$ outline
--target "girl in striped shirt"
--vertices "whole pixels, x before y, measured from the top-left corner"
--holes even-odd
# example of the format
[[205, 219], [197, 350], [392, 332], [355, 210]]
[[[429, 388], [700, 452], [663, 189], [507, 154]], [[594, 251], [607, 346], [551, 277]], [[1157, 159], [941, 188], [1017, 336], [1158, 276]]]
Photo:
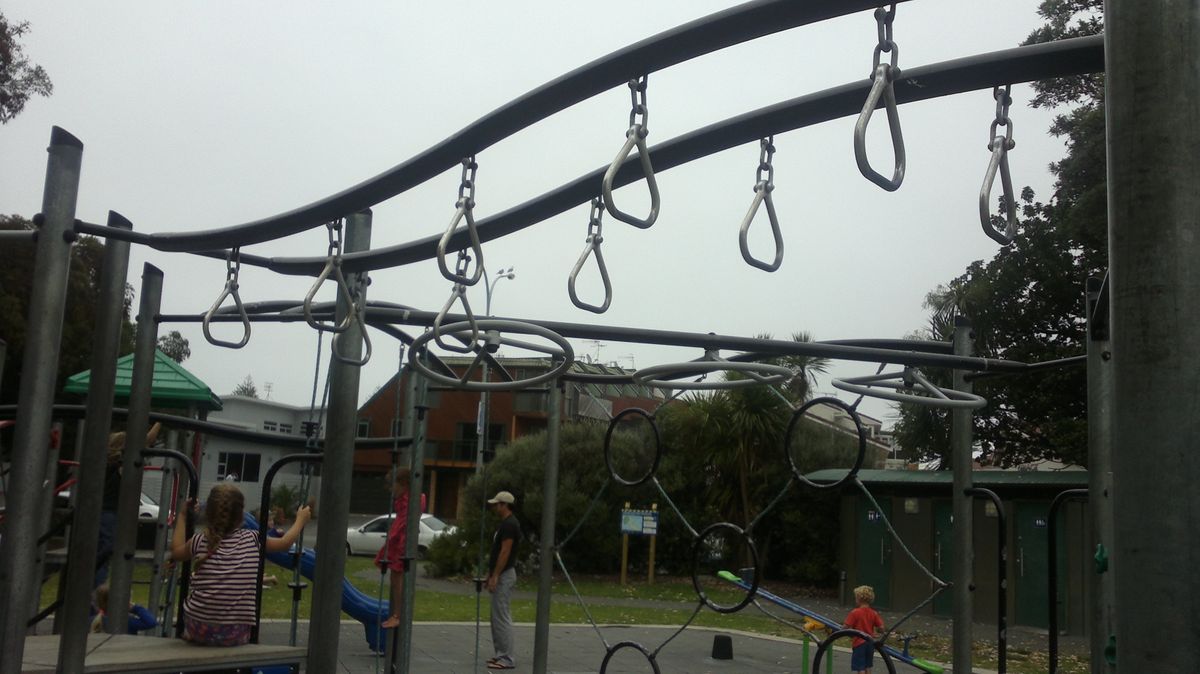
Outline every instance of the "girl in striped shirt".
[[[185, 623], [184, 639], [198, 644], [228, 646], [246, 644], [256, 619], [255, 598], [258, 581], [258, 531], [243, 528], [244, 496], [233, 482], [220, 482], [212, 488], [205, 506], [207, 530], [196, 533], [189, 541], [185, 538], [187, 512], [182, 512], [180, 521], [176, 523], [171, 550], [173, 560], [195, 559], [195, 570], [191, 578], [190, 592], [184, 603]], [[294, 523], [282, 537], [269, 537], [266, 542], [267, 552], [287, 551], [312, 515], [309, 506], [298, 508]]]

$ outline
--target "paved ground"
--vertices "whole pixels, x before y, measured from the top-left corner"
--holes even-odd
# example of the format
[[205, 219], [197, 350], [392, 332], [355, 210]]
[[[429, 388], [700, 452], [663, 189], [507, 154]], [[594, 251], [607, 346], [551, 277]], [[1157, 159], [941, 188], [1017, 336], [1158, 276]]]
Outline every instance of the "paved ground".
[[[736, 674], [796, 673], [801, 671], [803, 645], [795, 641], [690, 627], [671, 640], [655, 657], [662, 673]], [[444, 624], [422, 623], [414, 626], [414, 648], [410, 671], [414, 674], [468, 674], [487, 671], [484, 662], [491, 654], [488, 627], [484, 623], [479, 638], [480, 657], [475, 659], [475, 624]], [[593, 674], [599, 671], [607, 650], [596, 630], [589, 626], [551, 626], [548, 670], [555, 674]], [[361, 626], [352, 622], [342, 622], [339, 659], [346, 674], [364, 674], [384, 671], [382, 656], [377, 660], [367, 647]], [[676, 626], [600, 628], [609, 645], [630, 641], [639, 643], [652, 653], [680, 629]], [[645, 656], [630, 648], [617, 650], [606, 671], [610, 674], [648, 674], [654, 671]], [[518, 624], [516, 631], [518, 665], [513, 674], [532, 671], [534, 627], [530, 624]], [[286, 621], [272, 622], [263, 625], [262, 643], [287, 644], [289, 625]], [[732, 637], [733, 660], [711, 659], [713, 640], [718, 633]], [[834, 672], [848, 671], [849, 657], [845, 652], [835, 652]], [[299, 633], [300, 644], [306, 642], [306, 627], [302, 624]], [[897, 671], [917, 671], [906, 668]]]

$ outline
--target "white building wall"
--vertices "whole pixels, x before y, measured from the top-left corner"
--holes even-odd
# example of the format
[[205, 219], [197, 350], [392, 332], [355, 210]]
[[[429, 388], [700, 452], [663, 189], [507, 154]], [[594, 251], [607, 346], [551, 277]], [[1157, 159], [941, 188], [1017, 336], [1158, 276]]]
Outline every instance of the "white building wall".
[[[221, 469], [220, 458], [222, 453], [259, 456], [259, 467], [257, 476], [238, 474], [236, 483], [246, 497], [247, 511], [257, 510], [261, 504], [263, 484], [268, 469], [282, 457], [302, 450], [210, 435], [204, 435], [199, 470], [201, 500], [206, 497], [212, 486], [226, 477], [226, 471]], [[225, 408], [208, 416], [210, 422], [258, 432], [271, 432], [303, 438], [302, 422], [309, 418], [310, 412], [307, 407], [298, 407], [272, 401], [230, 395], [221, 397]], [[273, 486], [286, 485], [295, 488], [300, 488], [300, 464], [294, 464], [284, 468], [276, 475]], [[315, 497], [319, 492], [319, 478], [310, 479], [309, 494]], [[323, 423], [318, 435], [323, 435]]]

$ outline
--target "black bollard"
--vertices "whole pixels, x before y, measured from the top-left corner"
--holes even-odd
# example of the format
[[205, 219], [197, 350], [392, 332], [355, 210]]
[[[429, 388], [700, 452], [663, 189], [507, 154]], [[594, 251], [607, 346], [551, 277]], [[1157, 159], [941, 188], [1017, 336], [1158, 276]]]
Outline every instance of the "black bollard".
[[714, 635], [712, 651], [712, 658], [716, 660], [733, 660], [732, 638], [728, 635]]

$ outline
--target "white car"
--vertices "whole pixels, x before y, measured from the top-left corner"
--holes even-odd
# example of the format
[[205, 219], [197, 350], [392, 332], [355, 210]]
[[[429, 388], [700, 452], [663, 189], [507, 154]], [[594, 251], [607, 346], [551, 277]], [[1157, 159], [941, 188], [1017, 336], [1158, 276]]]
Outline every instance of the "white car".
[[[157, 520], [159, 515], [159, 506], [153, 499], [144, 493], [141, 492], [139, 506], [139, 520]], [[58, 492], [57, 497], [68, 503], [72, 492], [69, 488]]]
[[[375, 555], [384, 544], [392, 519], [391, 515], [384, 515], [372, 519], [360, 526], [347, 529], [346, 548], [348, 555]], [[453, 532], [455, 528], [433, 515], [426, 513], [421, 515], [418, 542], [418, 556], [423, 557], [428, 548], [437, 537]]]

